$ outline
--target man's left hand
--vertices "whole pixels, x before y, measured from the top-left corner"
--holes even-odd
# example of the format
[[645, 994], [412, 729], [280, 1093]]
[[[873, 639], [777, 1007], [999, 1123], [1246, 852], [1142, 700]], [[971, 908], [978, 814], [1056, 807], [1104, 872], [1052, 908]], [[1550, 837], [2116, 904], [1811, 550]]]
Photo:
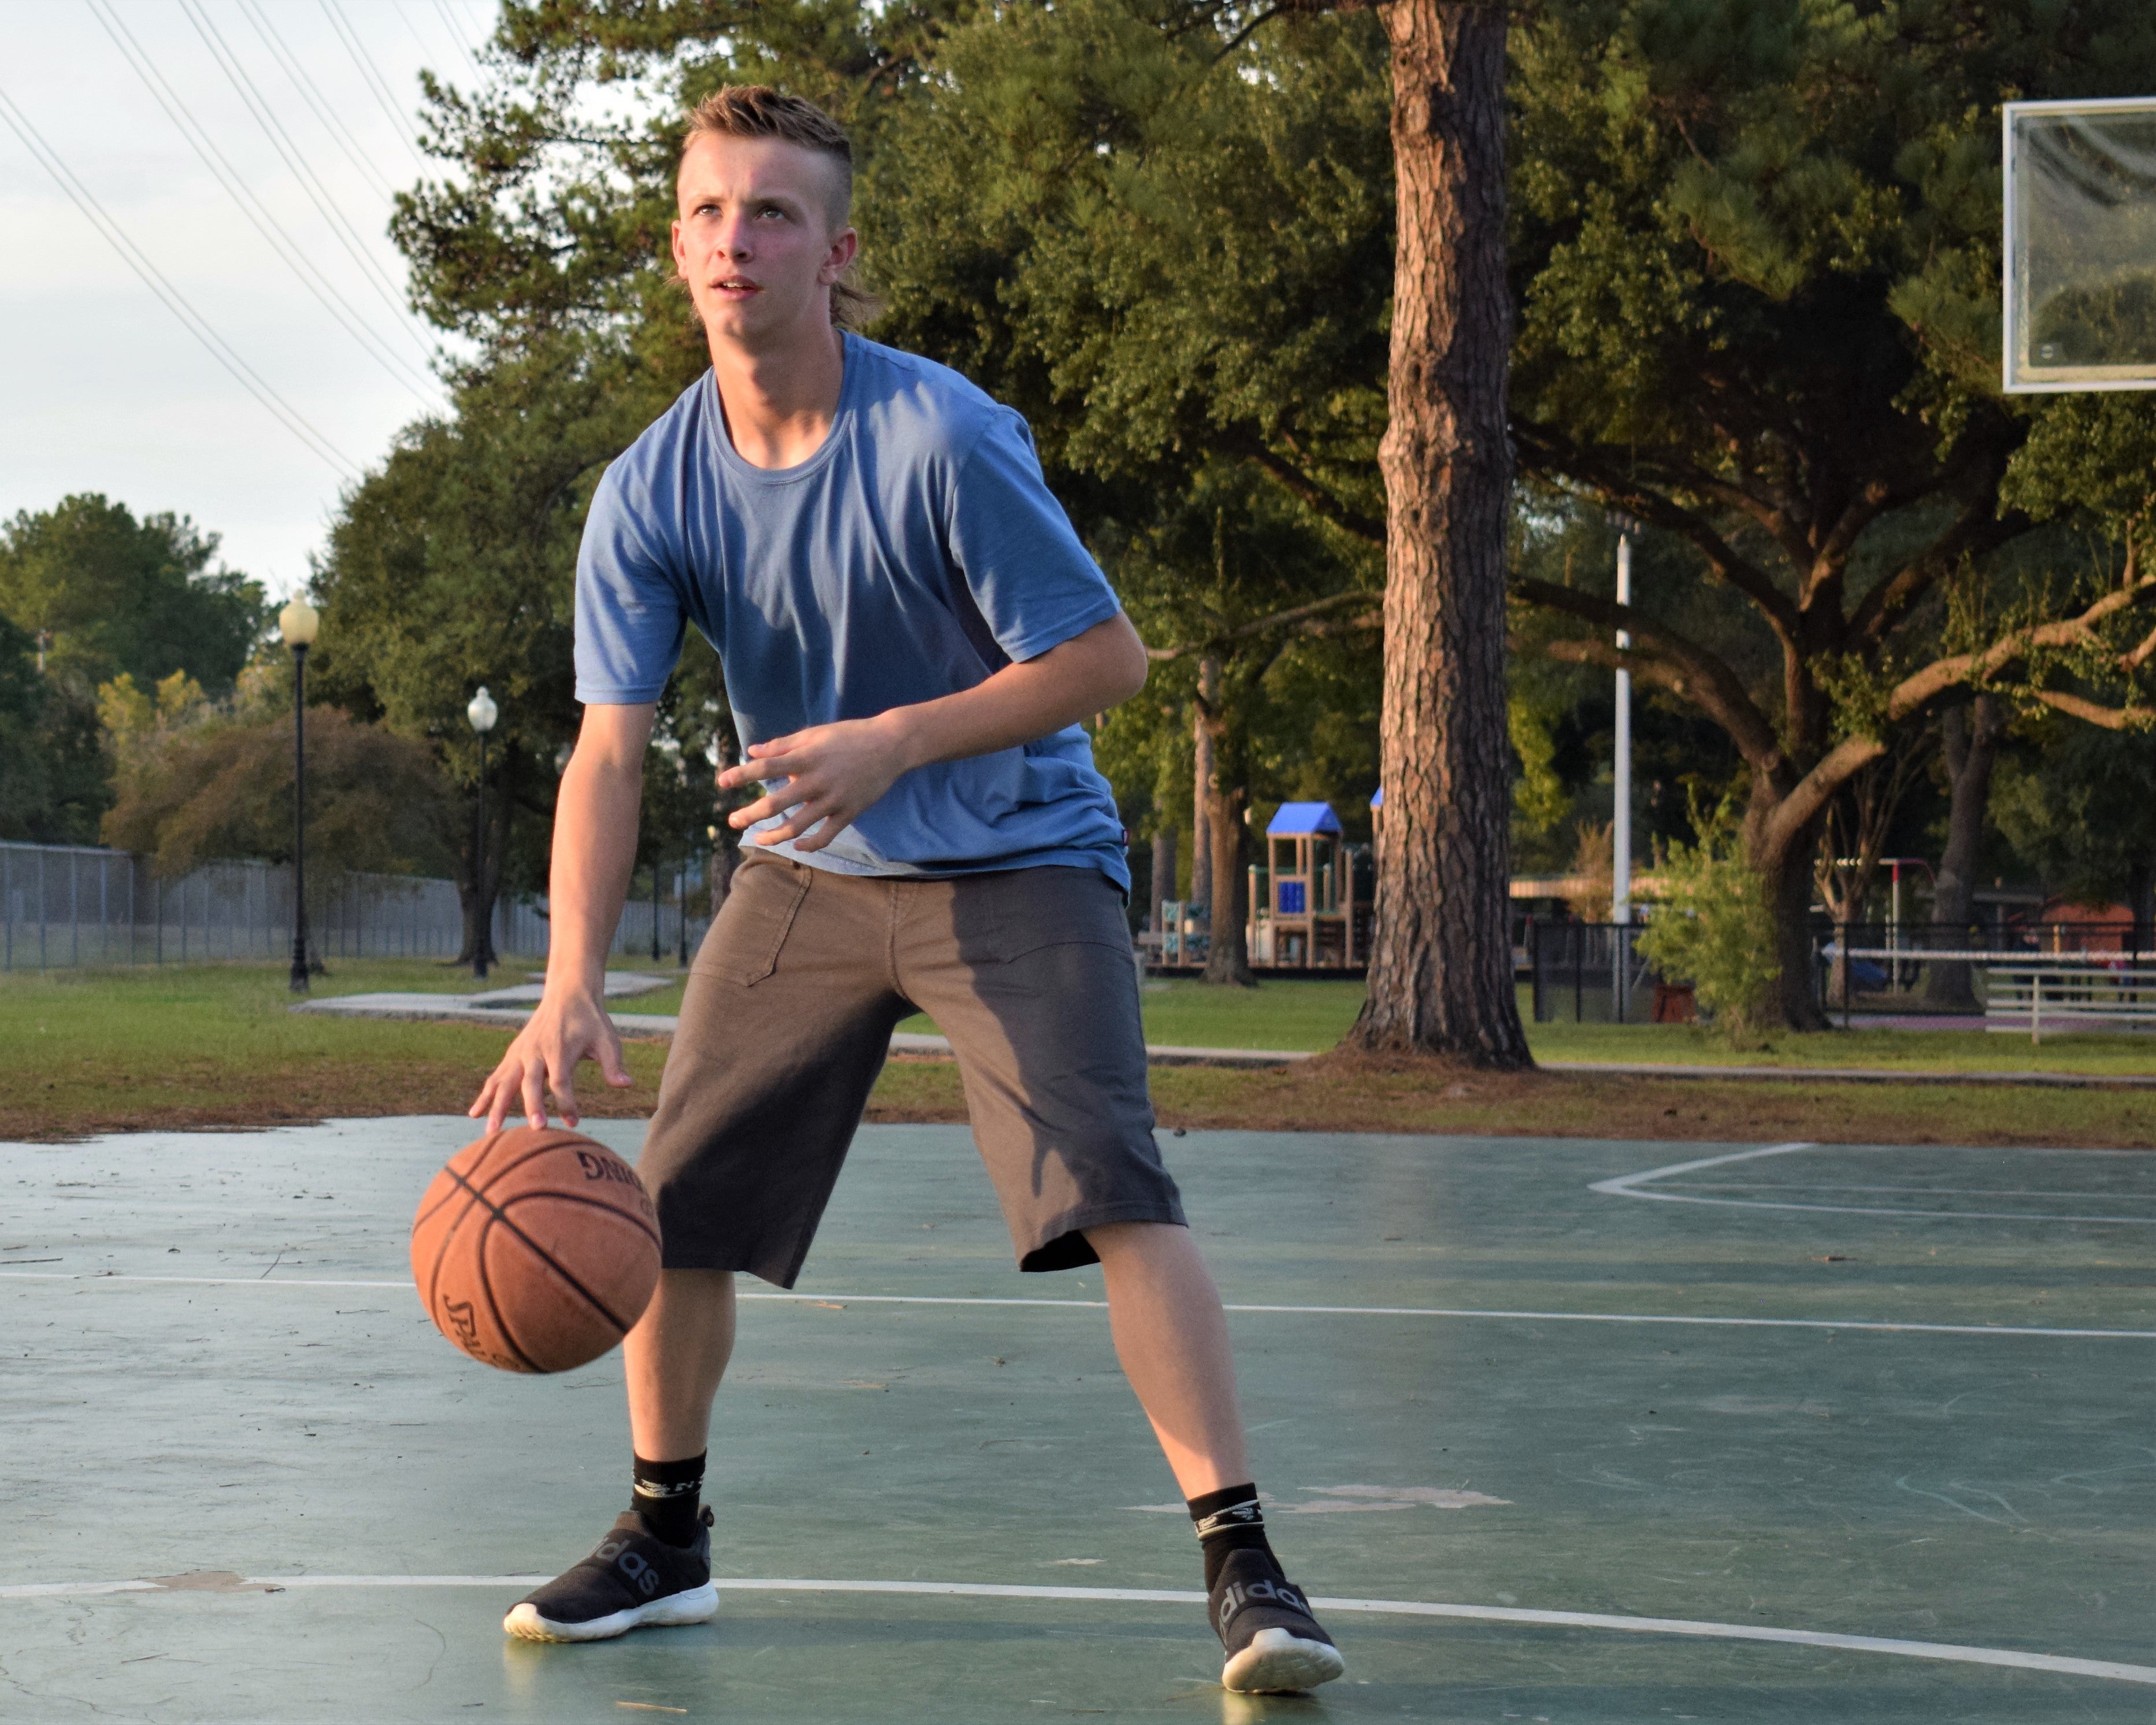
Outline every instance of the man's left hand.
[[893, 712], [873, 719], [841, 721], [814, 726], [748, 747], [747, 760], [718, 774], [716, 783], [722, 790], [783, 779], [785, 783], [728, 815], [728, 824], [737, 831], [773, 816], [785, 815], [779, 824], [752, 835], [755, 844], [771, 846], [792, 839], [799, 852], [820, 850], [882, 796], [911, 763], [906, 757], [902, 725]]

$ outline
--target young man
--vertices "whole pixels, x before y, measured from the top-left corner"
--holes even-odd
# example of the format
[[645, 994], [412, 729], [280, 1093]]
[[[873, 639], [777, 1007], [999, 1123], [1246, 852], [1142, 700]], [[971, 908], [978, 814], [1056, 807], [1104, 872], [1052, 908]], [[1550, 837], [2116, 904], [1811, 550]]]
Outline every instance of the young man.
[[732, 87], [695, 110], [679, 163], [673, 257], [706, 331], [712, 367], [607, 471], [590, 509], [578, 571], [576, 659], [583, 730], [561, 784], [551, 880], [553, 946], [544, 999], [472, 1106], [495, 1129], [514, 1111], [544, 1124], [547, 1095], [575, 1125], [574, 1069], [588, 1057], [615, 1086], [629, 1083], [601, 996], [605, 955], [633, 865], [642, 764], [654, 707], [692, 622], [717, 649], [747, 760], [718, 779], [766, 793], [731, 817], [750, 851], [693, 968], [640, 1167], [661, 1213], [665, 1271], [624, 1353], [634, 1454], [632, 1505], [590, 1557], [511, 1609], [504, 1627], [528, 1640], [586, 1640], [712, 1616], [708, 1511], [699, 1507], [711, 1409], [735, 1336], [734, 1271], [793, 1286], [898, 1020], [923, 1009], [951, 1037], [976, 1135], [1025, 1271], [1101, 1264], [1118, 1357], [1190, 1504], [1230, 1689], [1298, 1690], [1340, 1676], [1342, 1659], [1268, 1548], [1245, 1450], [1223, 1311], [1156, 1147], [1123, 899], [1128, 885], [1119, 819], [1077, 721], [1137, 694], [1147, 674], [1143, 647], [1043, 481], [1024, 422], [948, 370], [844, 331], [832, 310], [855, 253], [848, 141], [820, 110], [762, 87]]

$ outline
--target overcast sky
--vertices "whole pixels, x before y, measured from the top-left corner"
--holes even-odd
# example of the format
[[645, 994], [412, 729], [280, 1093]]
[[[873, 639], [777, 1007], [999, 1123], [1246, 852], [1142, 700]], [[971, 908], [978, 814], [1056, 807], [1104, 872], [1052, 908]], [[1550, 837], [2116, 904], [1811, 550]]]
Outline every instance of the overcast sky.
[[[391, 194], [428, 172], [413, 145], [422, 66], [468, 88], [494, 12], [490, 0], [0, 0], [0, 517], [46, 508], [71, 492], [99, 491], [141, 513], [172, 510], [223, 536], [223, 557], [281, 597], [302, 580], [343, 484], [382, 456], [397, 429], [442, 400], [429, 365], [436, 335], [403, 309], [405, 270], [385, 235]], [[125, 262], [106, 234], [128, 241], [292, 418], [296, 429], [259, 400]], [[20, 116], [105, 215], [85, 214], [10, 122]], [[237, 198], [189, 141], [190, 117], [243, 195]], [[126, 51], [136, 47], [165, 86], [153, 92]]]

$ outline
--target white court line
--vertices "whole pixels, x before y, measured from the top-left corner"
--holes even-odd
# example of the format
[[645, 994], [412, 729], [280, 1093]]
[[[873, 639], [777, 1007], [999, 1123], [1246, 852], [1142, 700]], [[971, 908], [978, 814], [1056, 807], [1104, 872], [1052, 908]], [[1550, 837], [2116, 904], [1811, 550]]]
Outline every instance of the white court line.
[[[2076, 1676], [2156, 1686], [2156, 1666], [1986, 1647], [1707, 1621], [1440, 1603], [1313, 1596], [1312, 1606], [1332, 1613], [1403, 1615], [1796, 1645]], [[721, 1591], [844, 1594], [1204, 1605], [1205, 1594], [1179, 1590], [906, 1581], [755, 1579], [715, 1578]], [[470, 1576], [302, 1575], [249, 1577], [239, 1584], [247, 1588], [316, 1589], [440, 1588], [529, 1589], [552, 1578], [539, 1575]], [[136, 1581], [0, 1586], [0, 1600], [165, 1591], [154, 1582]]]
[[1647, 1183], [1676, 1175], [1823, 1147], [1804, 1140], [1676, 1163], [1594, 1183], [1589, 1190], [1606, 1195], [1707, 1206], [1923, 1219], [2055, 1221], [2112, 1225], [2156, 1225], [2156, 1217], [2067, 1215], [2030, 1212], [1985, 1212], [1969, 1210], [1933, 1210], [1909, 1208], [1847, 1206], [1779, 1201], [1707, 1198], [1680, 1192], [1644, 1189]]
[[[1422, 1308], [1286, 1304], [1226, 1303], [1224, 1309], [1232, 1313], [1384, 1317], [1683, 1326], [2113, 1339], [2156, 1340], [2156, 1331], [1861, 1320], [1806, 1319], [1704, 1315], [1612, 1313], [1475, 1308]], [[855, 1304], [1064, 1308], [1072, 1310], [1106, 1310], [1106, 1301], [1043, 1297], [900, 1296], [795, 1291], [742, 1292], [737, 1299], [831, 1306]], [[0, 1271], [0, 1280], [277, 1288], [412, 1290], [409, 1281], [154, 1276], [104, 1273]]]

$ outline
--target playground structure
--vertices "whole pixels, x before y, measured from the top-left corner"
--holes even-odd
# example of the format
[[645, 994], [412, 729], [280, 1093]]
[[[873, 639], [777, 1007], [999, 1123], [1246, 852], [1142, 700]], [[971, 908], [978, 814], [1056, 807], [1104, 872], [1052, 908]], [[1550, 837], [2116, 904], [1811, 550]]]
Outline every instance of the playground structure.
[[1337, 817], [1327, 802], [1282, 803], [1265, 828], [1265, 861], [1250, 869], [1248, 951], [1252, 965], [1296, 968], [1351, 968], [1367, 962], [1367, 915], [1358, 925], [1354, 865]]

